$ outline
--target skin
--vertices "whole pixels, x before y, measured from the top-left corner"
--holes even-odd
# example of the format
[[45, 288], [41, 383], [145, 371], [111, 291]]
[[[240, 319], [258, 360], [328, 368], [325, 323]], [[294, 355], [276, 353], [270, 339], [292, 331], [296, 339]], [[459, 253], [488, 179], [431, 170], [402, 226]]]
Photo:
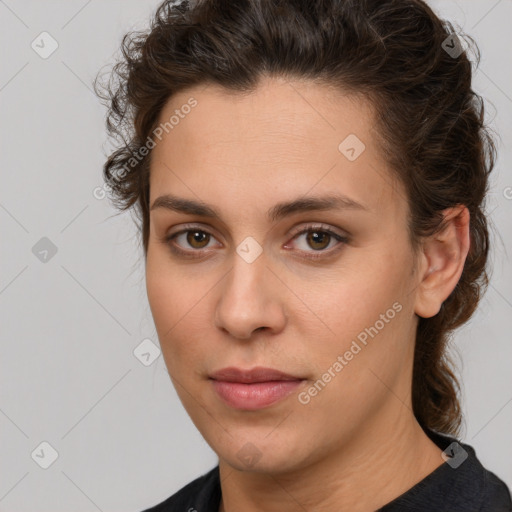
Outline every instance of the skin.
[[[372, 108], [362, 100], [313, 82], [266, 77], [252, 94], [238, 95], [213, 85], [193, 87], [170, 98], [159, 118], [164, 122], [192, 96], [199, 102], [153, 149], [150, 173], [150, 205], [164, 193], [208, 203], [220, 212], [220, 220], [158, 208], [150, 211], [150, 233], [146, 263], [147, 294], [167, 368], [182, 403], [199, 431], [219, 457], [222, 493], [221, 511], [375, 511], [413, 486], [443, 463], [440, 450], [424, 433], [412, 413], [411, 392], [413, 353], [418, 316], [434, 316], [460, 278], [469, 246], [469, 215], [465, 206], [446, 210], [447, 227], [433, 238], [425, 239], [419, 252], [414, 254], [408, 237], [406, 192], [387, 166], [377, 146]], [[208, 373], [229, 366], [248, 368], [265, 365], [307, 379], [300, 389], [281, 401], [258, 411], [235, 410], [224, 404], [213, 389]], [[366, 206], [367, 210], [301, 211], [272, 223], [265, 212], [277, 203], [305, 196], [320, 196], [334, 191]], [[298, 393], [309, 389], [350, 347], [357, 335], [374, 324], [397, 302], [402, 308], [307, 405], [298, 401]], [[299, 231], [319, 223], [347, 237], [346, 244], [328, 237], [316, 242]], [[337, 148], [350, 133], [365, 143], [365, 150], [351, 162]], [[235, 251], [247, 236], [253, 237], [264, 251], [250, 264]], [[174, 239], [174, 246], [200, 258], [187, 258], [174, 254], [165, 238], [187, 227], [193, 232]], [[255, 456], [251, 465], [237, 456], [243, 448]], [[193, 239], [194, 227], [210, 234]], [[309, 254], [323, 254], [319, 260], [306, 259]]]

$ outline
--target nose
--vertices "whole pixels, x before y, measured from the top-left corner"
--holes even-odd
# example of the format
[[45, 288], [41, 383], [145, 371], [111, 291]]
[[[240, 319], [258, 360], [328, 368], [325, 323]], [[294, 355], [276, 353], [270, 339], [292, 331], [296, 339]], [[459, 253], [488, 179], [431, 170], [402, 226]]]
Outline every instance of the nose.
[[250, 339], [254, 332], [265, 329], [275, 334], [283, 330], [286, 323], [285, 293], [283, 285], [268, 266], [263, 253], [256, 260], [251, 263], [236, 255], [233, 267], [227, 274], [219, 291], [219, 298], [215, 312], [215, 325], [237, 339]]

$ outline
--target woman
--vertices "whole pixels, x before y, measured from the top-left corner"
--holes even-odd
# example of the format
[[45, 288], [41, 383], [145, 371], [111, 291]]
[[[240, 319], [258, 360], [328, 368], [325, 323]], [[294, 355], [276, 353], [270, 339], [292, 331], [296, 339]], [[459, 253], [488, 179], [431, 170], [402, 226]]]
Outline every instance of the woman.
[[119, 209], [135, 208], [139, 217], [146, 264], [147, 293], [167, 369], [181, 401], [199, 431], [219, 457], [219, 465], [149, 511], [246, 511], [503, 511], [512, 509], [508, 486], [479, 462], [472, 447], [457, 440], [461, 419], [457, 382], [446, 355], [450, 333], [470, 318], [487, 283], [488, 227], [482, 206], [495, 157], [494, 143], [483, 123], [483, 101], [471, 88], [471, 63], [453, 29], [420, 0], [200, 1], [193, 5], [162, 3], [149, 32], [124, 36], [122, 61], [114, 68], [118, 81], [102, 96], [109, 101], [108, 129], [114, 135], [128, 136], [130, 140], [109, 157], [103, 170]]

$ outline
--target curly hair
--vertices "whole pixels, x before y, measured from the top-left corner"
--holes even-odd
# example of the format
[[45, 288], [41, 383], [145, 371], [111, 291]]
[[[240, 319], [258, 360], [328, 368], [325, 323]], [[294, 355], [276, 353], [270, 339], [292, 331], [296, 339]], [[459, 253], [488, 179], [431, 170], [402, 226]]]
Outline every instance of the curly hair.
[[263, 75], [309, 80], [365, 97], [374, 107], [379, 148], [395, 174], [405, 186], [409, 208], [409, 238], [416, 252], [423, 237], [437, 233], [443, 226], [443, 209], [464, 204], [470, 212], [470, 248], [459, 282], [433, 318], [419, 318], [416, 335], [412, 389], [413, 413], [422, 428], [458, 435], [463, 417], [459, 400], [460, 389], [448, 351], [451, 332], [471, 318], [489, 282], [488, 259], [489, 241], [488, 220], [483, 212], [489, 177], [496, 158], [495, 142], [484, 122], [484, 100], [471, 89], [472, 67], [461, 41], [474, 51], [477, 66], [481, 55], [474, 40], [437, 16], [423, 0], [198, 0], [194, 3], [165, 1], [157, 8], [148, 30], [124, 34], [121, 46], [122, 54], [104, 85], [95, 80], [95, 93], [108, 105], [107, 132], [121, 144], [104, 163], [103, 172], [114, 205], [121, 211], [134, 207], [146, 256], [149, 236], [149, 171], [151, 151], [144, 147], [156, 127], [162, 109], [171, 96], [196, 84], [219, 84], [234, 93], [251, 93]]

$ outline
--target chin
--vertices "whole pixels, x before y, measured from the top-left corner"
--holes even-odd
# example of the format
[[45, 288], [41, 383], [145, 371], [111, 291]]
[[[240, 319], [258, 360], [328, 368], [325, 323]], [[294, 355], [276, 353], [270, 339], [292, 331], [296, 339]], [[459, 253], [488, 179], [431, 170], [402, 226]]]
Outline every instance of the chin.
[[[215, 446], [214, 449], [219, 457], [221, 459], [236, 470], [242, 472], [248, 472], [264, 474], [274, 474], [285, 473], [296, 470], [301, 464], [301, 458], [296, 447], [284, 444], [279, 439], [271, 440], [264, 440], [259, 441], [248, 436], [243, 438], [238, 437], [236, 441], [232, 438], [226, 439], [227, 445], [221, 447]], [[268, 434], [268, 429], [265, 433], [262, 437]]]

